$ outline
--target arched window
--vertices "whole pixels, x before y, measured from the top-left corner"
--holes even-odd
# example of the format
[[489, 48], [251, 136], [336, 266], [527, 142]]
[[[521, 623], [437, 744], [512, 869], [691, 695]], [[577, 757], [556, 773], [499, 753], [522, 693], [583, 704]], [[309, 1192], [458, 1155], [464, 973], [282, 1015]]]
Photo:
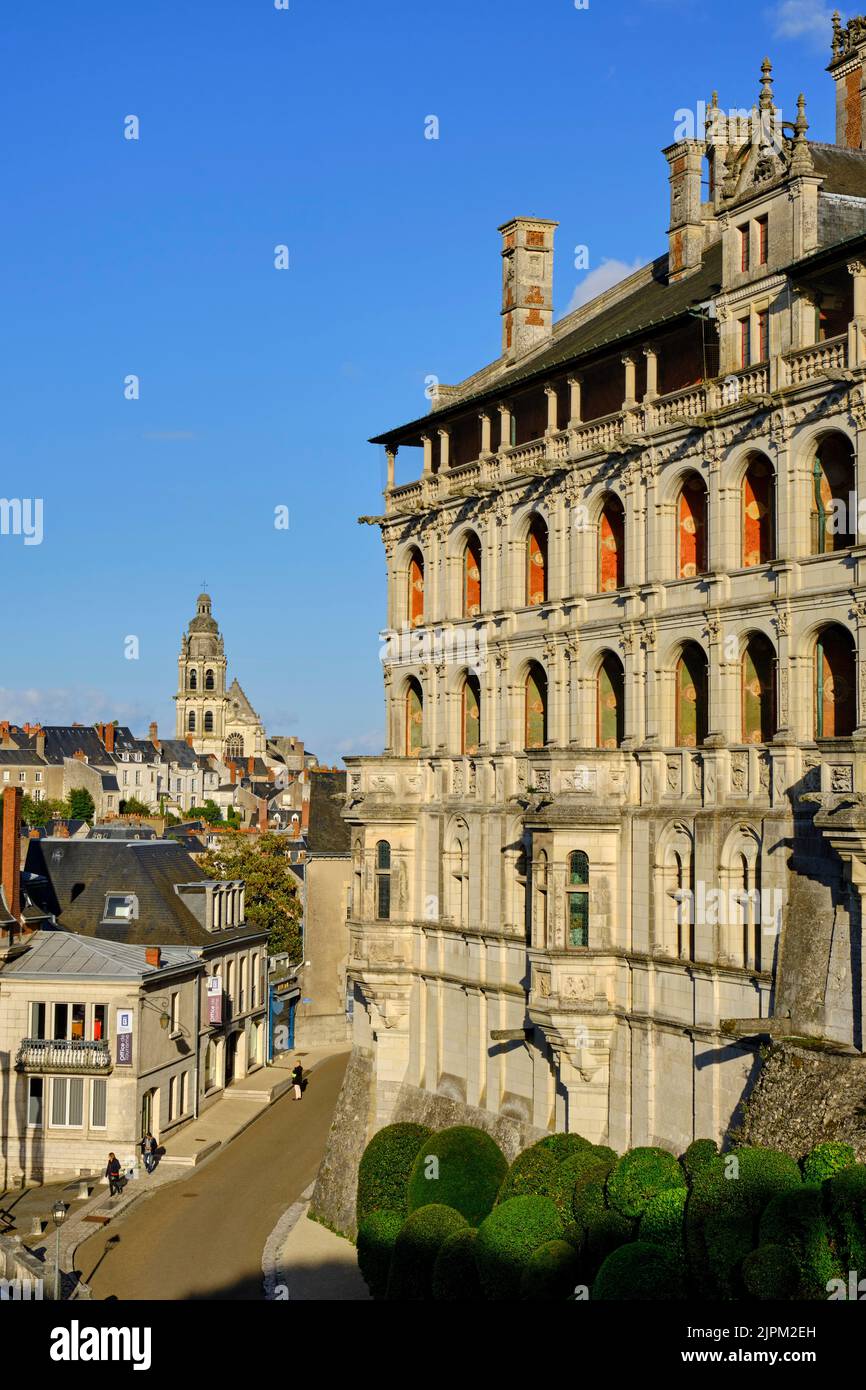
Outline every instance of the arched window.
[[481, 739], [481, 718], [480, 685], [478, 678], [471, 673], [465, 679], [462, 692], [461, 727], [461, 750], [464, 754], [473, 755], [477, 754]]
[[463, 616], [469, 618], [478, 616], [481, 611], [481, 547], [479, 539], [474, 533], [470, 533], [467, 537], [464, 549], [463, 562]]
[[677, 827], [667, 840], [665, 851], [660, 865], [663, 890], [658, 899], [661, 920], [657, 919], [658, 940], [663, 954], [680, 959], [694, 959], [694, 911], [692, 842], [684, 827]]
[[545, 747], [547, 739], [547, 679], [543, 670], [537, 663], [533, 663], [528, 671], [525, 684], [525, 747], [529, 749]]
[[568, 946], [574, 948], [589, 946], [589, 859], [583, 851], [576, 851], [569, 854], [568, 867], [566, 941]]
[[188, 714], [187, 728], [189, 732], [195, 732], [196, 728], [196, 718], [195, 711], [190, 710]]
[[763, 743], [771, 740], [775, 732], [775, 698], [776, 668], [775, 651], [770, 641], [762, 634], [754, 634], [748, 641], [742, 657], [742, 738], [745, 743]]
[[837, 432], [825, 437], [818, 446], [813, 464], [812, 529], [812, 554], [828, 553], [851, 547], [856, 543], [857, 518], [853, 448], [847, 437]]
[[548, 596], [548, 533], [546, 524], [540, 516], [533, 516], [529, 526], [526, 543], [526, 605], [536, 605], [545, 602]]
[[775, 557], [775, 482], [772, 464], [763, 455], [753, 454], [750, 459], [743, 481], [742, 498], [743, 523], [742, 540], [742, 567], [753, 567], [767, 563]]
[[621, 746], [624, 730], [624, 675], [622, 666], [615, 654], [608, 652], [603, 658], [597, 674], [597, 746], [601, 748], [616, 748]]
[[848, 631], [833, 624], [821, 631], [816, 642], [814, 668], [815, 738], [829, 738], [850, 736], [856, 725], [856, 656], [853, 638]]
[[422, 625], [424, 621], [424, 561], [420, 551], [414, 549], [410, 552], [408, 570], [408, 589], [407, 604], [409, 624], [413, 628]]
[[234, 733], [229, 735], [226, 741], [226, 757], [230, 759], [235, 759], [242, 758], [244, 753], [244, 746], [242, 734]]
[[704, 743], [708, 729], [707, 710], [707, 660], [701, 648], [694, 643], [687, 643], [683, 648], [676, 667], [676, 713], [675, 744], [680, 747], [697, 747]]
[[455, 925], [463, 926], [467, 924], [468, 900], [468, 854], [467, 850], [468, 832], [465, 826], [461, 826], [464, 838], [455, 838], [449, 857], [451, 873], [450, 916]]
[[615, 494], [611, 494], [603, 506], [599, 521], [599, 592], [612, 592], [622, 587], [625, 583], [625, 522], [622, 502]]
[[419, 682], [413, 678], [408, 684], [405, 699], [405, 713], [406, 755], [416, 755], [420, 752], [423, 742], [423, 695]]
[[198, 689], [197, 682], [197, 673], [194, 669], [189, 671], [188, 683], [189, 689], [194, 691]]
[[204, 715], [204, 722], [203, 729], [205, 733], [212, 733], [214, 728], [214, 720], [213, 711], [207, 710]]
[[213, 669], [208, 669], [205, 674], [205, 690], [210, 691], [214, 690], [215, 686], [215, 681]]
[[678, 578], [693, 578], [707, 572], [707, 492], [704, 482], [698, 475], [693, 473], [684, 480], [678, 497], [677, 518]]
[[351, 909], [351, 915], [356, 920], [361, 919], [363, 902], [362, 896], [363, 874], [363, 861], [361, 840], [355, 843], [353, 859], [353, 883]]
[[389, 920], [391, 911], [391, 848], [389, 843], [383, 840], [377, 843], [376, 850], [376, 917], [380, 920]]
[[548, 856], [544, 850], [540, 850], [536, 858], [534, 877], [536, 929], [536, 944], [538, 948], [545, 949], [548, 945], [549, 895], [548, 888]]

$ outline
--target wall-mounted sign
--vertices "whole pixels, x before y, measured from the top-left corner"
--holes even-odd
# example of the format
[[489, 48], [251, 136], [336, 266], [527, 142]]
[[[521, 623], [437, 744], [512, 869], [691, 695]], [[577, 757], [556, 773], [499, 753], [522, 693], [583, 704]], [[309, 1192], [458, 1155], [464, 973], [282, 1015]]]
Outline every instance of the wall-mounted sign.
[[222, 1007], [223, 997], [221, 977], [217, 976], [207, 977], [208, 1022], [212, 1024], [220, 1024], [222, 1020]]
[[116, 1041], [116, 1061], [118, 1065], [132, 1065], [133, 1057], [133, 1023], [133, 1011], [128, 1009], [117, 1009]]

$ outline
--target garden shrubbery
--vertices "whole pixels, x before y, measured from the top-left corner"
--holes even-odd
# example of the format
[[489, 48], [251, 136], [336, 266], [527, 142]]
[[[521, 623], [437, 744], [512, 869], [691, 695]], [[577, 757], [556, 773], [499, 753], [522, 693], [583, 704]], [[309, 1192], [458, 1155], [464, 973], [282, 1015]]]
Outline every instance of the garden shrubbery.
[[744, 1146], [721, 1155], [713, 1140], [695, 1140], [680, 1158], [658, 1147], [635, 1148], [622, 1157], [577, 1135], [551, 1134], [520, 1153], [509, 1166], [494, 1139], [479, 1129], [460, 1125], [434, 1134], [420, 1125], [393, 1125], [377, 1133], [363, 1156], [358, 1183], [358, 1264], [374, 1297], [396, 1299], [562, 1301], [589, 1294], [594, 1299], [778, 1300], [827, 1298], [829, 1282], [866, 1267], [866, 1167], [846, 1143], [820, 1143], [799, 1161], [770, 1147]]

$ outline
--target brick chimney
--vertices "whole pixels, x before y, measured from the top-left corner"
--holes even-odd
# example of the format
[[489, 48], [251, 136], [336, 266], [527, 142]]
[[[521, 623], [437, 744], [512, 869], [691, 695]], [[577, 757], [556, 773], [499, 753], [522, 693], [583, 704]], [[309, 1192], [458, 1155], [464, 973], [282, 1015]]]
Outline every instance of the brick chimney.
[[40, 728], [36, 734], [35, 743], [35, 751], [40, 758], [44, 758], [45, 748], [45, 732]]
[[145, 958], [146, 964], [157, 968], [161, 968], [161, 949], [159, 946], [145, 947]]
[[260, 831], [264, 832], [268, 830], [268, 807], [266, 798], [259, 798], [259, 814], [258, 818]]
[[193, 741], [194, 737], [192, 733], [187, 733], [186, 737], [186, 741], [189, 747], [193, 747]]
[[498, 227], [502, 240], [503, 275], [502, 280], [502, 353], [513, 360], [551, 337], [553, 321], [553, 242], [558, 222], [529, 218], [515, 218]]
[[113, 723], [109, 723], [104, 726], [103, 742], [107, 752], [111, 755], [114, 751], [115, 741], [115, 727]]
[[255, 759], [252, 755], [247, 758], [247, 774], [251, 779], [254, 774]]
[[68, 824], [61, 822], [55, 827], [54, 834], [56, 837], [63, 838], [69, 838], [69, 831]]
[[670, 281], [680, 280], [701, 266], [704, 246], [704, 225], [701, 188], [705, 148], [704, 141], [694, 139], [681, 141], [663, 150], [670, 167], [670, 188], [669, 263], [668, 272]]
[[161, 745], [158, 736], [158, 725], [156, 721], [152, 721], [149, 726], [149, 734], [150, 740], [154, 748], [158, 751], [160, 751]]
[[864, 61], [866, 57], [866, 22], [863, 17], [851, 19], [843, 30], [840, 17], [837, 11], [833, 16], [832, 59], [828, 67], [836, 88], [836, 145], [853, 150], [866, 148], [866, 78], [864, 74]]
[[20, 920], [21, 910], [20, 885], [20, 864], [21, 848], [20, 844], [22, 791], [20, 787], [5, 787], [3, 793], [2, 852], [2, 883], [5, 899], [11, 915], [16, 921]]
[[84, 751], [80, 749], [76, 749], [74, 752], [73, 757], [77, 760], [87, 763], [88, 759]]
[[230, 768], [230, 780], [232, 785], [236, 785], [237, 771], [236, 764], [232, 762], [229, 766]]
[[7, 748], [12, 748], [14, 745], [10, 735], [10, 726], [9, 721], [2, 721], [0, 724], [0, 747]]

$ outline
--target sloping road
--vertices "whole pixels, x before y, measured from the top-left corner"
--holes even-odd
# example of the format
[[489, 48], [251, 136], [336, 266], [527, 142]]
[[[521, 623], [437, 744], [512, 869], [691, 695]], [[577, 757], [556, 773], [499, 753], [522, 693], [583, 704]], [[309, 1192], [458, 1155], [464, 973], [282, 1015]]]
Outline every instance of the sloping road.
[[137, 1203], [116, 1226], [110, 1224], [78, 1247], [74, 1263], [96, 1298], [141, 1299], [262, 1299], [262, 1253], [266, 1240], [282, 1213], [313, 1181], [322, 1157], [349, 1053], [324, 1058], [312, 1071], [302, 1102], [295, 1102], [290, 1093], [280, 1099], [233, 1141], [185, 1179], [167, 1185]]

